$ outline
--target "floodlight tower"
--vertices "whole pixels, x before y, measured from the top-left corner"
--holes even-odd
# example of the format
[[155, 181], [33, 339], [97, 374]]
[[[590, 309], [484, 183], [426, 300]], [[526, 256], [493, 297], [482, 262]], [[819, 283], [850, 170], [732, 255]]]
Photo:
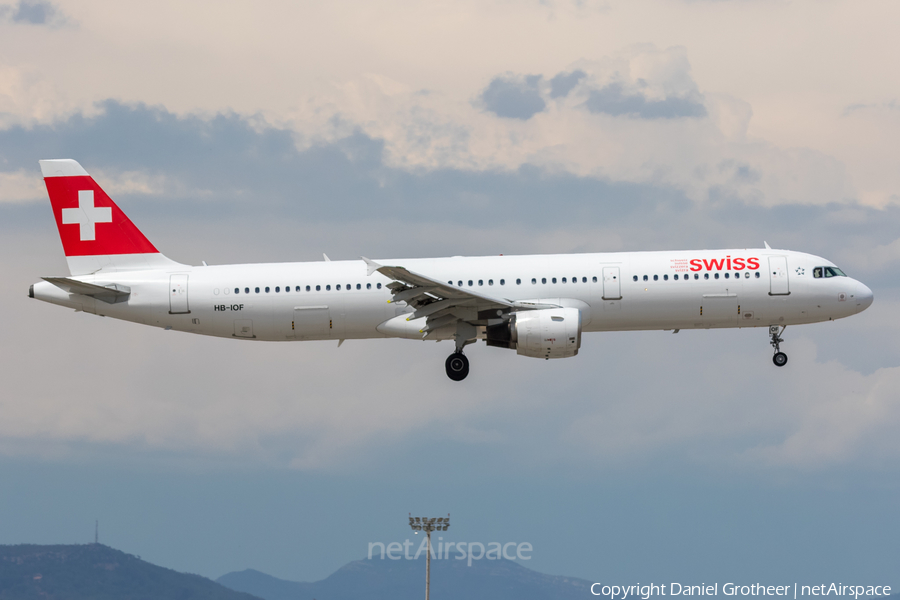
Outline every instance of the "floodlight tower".
[[410, 512], [409, 523], [412, 529], [417, 534], [421, 531], [425, 531], [427, 536], [426, 571], [426, 600], [429, 600], [430, 590], [430, 568], [431, 546], [430, 538], [432, 531], [446, 531], [449, 527], [449, 514], [445, 517], [436, 518], [412, 517]]

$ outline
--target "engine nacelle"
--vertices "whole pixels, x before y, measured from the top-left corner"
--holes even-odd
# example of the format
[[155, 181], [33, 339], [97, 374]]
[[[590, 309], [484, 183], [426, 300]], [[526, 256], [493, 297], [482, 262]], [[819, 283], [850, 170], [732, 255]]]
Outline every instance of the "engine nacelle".
[[519, 355], [541, 358], [565, 358], [577, 355], [581, 342], [582, 327], [581, 312], [575, 308], [552, 308], [530, 311], [520, 311], [512, 313], [507, 323], [486, 327], [486, 345], [515, 349]]

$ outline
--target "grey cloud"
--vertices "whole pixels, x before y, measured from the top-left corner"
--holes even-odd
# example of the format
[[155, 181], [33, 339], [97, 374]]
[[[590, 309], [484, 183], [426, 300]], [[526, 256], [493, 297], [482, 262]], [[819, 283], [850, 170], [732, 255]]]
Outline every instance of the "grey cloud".
[[877, 103], [857, 103], [846, 106], [841, 115], [845, 117], [857, 112], [871, 110], [884, 110], [891, 111], [900, 110], [900, 103], [895, 99], [887, 102]]
[[64, 23], [65, 19], [61, 12], [51, 3], [39, 0], [20, 0], [17, 5], [0, 7], [0, 18], [7, 18], [14, 23], [18, 23], [36, 25], [60, 25]]
[[585, 71], [577, 70], [570, 73], [559, 73], [550, 80], [550, 97], [553, 98], [565, 97], [571, 92], [586, 75]]
[[698, 98], [692, 97], [679, 97], [673, 96], [660, 100], [648, 100], [643, 94], [626, 92], [622, 83], [612, 83], [599, 90], [592, 90], [584, 106], [592, 113], [602, 113], [617, 116], [625, 115], [647, 119], [697, 117], [705, 117], [707, 113], [706, 109]]
[[540, 85], [543, 78], [539, 75], [531, 75], [525, 76], [507, 75], [494, 78], [482, 93], [480, 99], [484, 107], [489, 111], [501, 117], [525, 120], [529, 119], [546, 108], [546, 103], [540, 93]]
[[749, 164], [730, 160], [722, 161], [718, 166], [719, 173], [730, 173], [733, 182], [745, 184], [753, 184], [758, 183], [761, 179], [761, 174], [759, 170], [752, 168]]

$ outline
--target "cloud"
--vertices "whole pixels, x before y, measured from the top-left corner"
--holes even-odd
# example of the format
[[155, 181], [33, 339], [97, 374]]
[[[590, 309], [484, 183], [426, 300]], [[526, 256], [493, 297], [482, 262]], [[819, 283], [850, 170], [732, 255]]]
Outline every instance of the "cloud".
[[543, 78], [539, 75], [532, 75], [518, 76], [509, 74], [494, 78], [480, 96], [480, 100], [486, 110], [504, 118], [527, 120], [546, 108], [546, 103], [541, 96], [540, 87]]
[[554, 99], [567, 96], [587, 74], [583, 71], [579, 69], [568, 73], [562, 72], [554, 76], [550, 81], [550, 91], [549, 96]]
[[585, 104], [588, 110], [594, 113], [603, 113], [615, 116], [626, 116], [650, 119], [667, 119], [691, 117], [697, 118], [706, 116], [707, 112], [701, 101], [694, 98], [669, 97], [659, 100], [649, 100], [640, 92], [626, 93], [623, 85], [619, 83], [612, 83], [599, 90], [592, 90]]
[[856, 103], [848, 105], [844, 108], [842, 116], [849, 116], [856, 112], [873, 110], [894, 111], [900, 111], [900, 103], [896, 99], [885, 102], [877, 103]]
[[11, 22], [19, 24], [40, 25], [55, 27], [66, 23], [66, 19], [62, 13], [52, 3], [40, 0], [20, 0], [17, 5], [0, 7], [0, 18], [8, 18]]

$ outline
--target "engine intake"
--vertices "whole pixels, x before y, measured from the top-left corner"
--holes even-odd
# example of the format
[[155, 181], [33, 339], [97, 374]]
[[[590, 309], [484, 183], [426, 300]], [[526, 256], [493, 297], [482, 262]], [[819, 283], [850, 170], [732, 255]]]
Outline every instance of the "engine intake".
[[581, 312], [575, 308], [553, 308], [530, 311], [519, 311], [512, 313], [505, 323], [486, 328], [486, 344], [491, 346], [515, 349], [519, 355], [549, 359], [576, 356], [581, 344], [582, 325]]

